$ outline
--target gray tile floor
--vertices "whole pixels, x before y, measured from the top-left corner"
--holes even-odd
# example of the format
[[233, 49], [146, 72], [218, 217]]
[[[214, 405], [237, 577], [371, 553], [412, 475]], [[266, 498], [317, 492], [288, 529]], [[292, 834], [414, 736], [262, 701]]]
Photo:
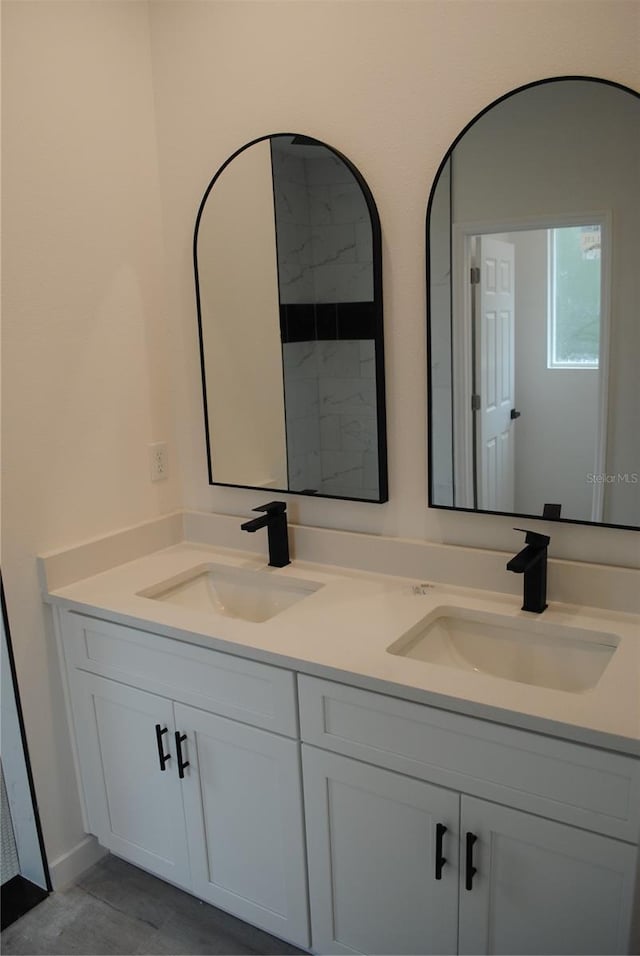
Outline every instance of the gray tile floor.
[[215, 908], [113, 856], [107, 856], [88, 871], [77, 883], [62, 892], [51, 894], [47, 899], [1, 933], [2, 954], [84, 955], [115, 954], [134, 956], [141, 954], [227, 954], [271, 954], [277, 956], [302, 953], [298, 949]]

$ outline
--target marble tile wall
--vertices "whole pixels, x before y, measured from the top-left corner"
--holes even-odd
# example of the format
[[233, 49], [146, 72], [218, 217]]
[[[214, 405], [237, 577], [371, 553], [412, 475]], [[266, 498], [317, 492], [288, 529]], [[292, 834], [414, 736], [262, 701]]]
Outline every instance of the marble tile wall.
[[[373, 266], [372, 233], [368, 209], [360, 187], [351, 172], [341, 160], [321, 147], [282, 147], [273, 144], [272, 159], [277, 232], [280, 304], [369, 301], [373, 300]], [[301, 154], [299, 159], [294, 151], [298, 148]]]
[[326, 341], [284, 343], [283, 348], [289, 487], [295, 491], [311, 490], [336, 496], [378, 499], [378, 472], [374, 340], [336, 340]]
[[[299, 491], [307, 490], [340, 496], [378, 499], [377, 430], [374, 345], [373, 339], [336, 339], [337, 330], [324, 339], [316, 321], [318, 340], [284, 341], [283, 349], [289, 488]], [[277, 233], [280, 305], [316, 305], [373, 302], [373, 247], [369, 212], [359, 185], [345, 163], [325, 149], [311, 146], [297, 147], [278, 141], [271, 144]]]
[[314, 302], [313, 243], [310, 221], [309, 193], [307, 188], [305, 163], [302, 153], [298, 156], [274, 144], [272, 148], [272, 169], [277, 229], [277, 252], [280, 304]]

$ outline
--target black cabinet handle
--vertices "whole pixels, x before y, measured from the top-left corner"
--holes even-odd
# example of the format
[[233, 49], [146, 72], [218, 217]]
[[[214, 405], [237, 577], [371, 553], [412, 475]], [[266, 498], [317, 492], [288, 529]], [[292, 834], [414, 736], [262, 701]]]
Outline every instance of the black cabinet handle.
[[521, 416], [521, 412], [517, 410], [513, 407], [510, 412], [510, 416], [511, 420], [515, 420]]
[[178, 730], [175, 733], [176, 750], [177, 754], [179, 779], [183, 779], [185, 775], [183, 770], [190, 765], [189, 761], [183, 761], [182, 750], [181, 743], [187, 739], [187, 734], [181, 735]]
[[466, 837], [466, 864], [465, 885], [466, 891], [472, 891], [472, 886], [473, 876], [477, 873], [477, 869], [473, 865], [473, 847], [477, 840], [477, 836], [470, 832], [467, 832]]
[[160, 771], [165, 771], [167, 761], [171, 759], [171, 754], [164, 754], [164, 749], [162, 737], [167, 732], [168, 728], [161, 729], [160, 724], [156, 724], [155, 727], [158, 752], [160, 767]]
[[438, 823], [436, 827], [436, 849], [435, 853], [436, 857], [435, 866], [435, 879], [439, 881], [442, 877], [442, 869], [447, 860], [442, 854], [443, 848], [443, 839], [444, 835], [447, 831], [447, 827], [445, 825]]

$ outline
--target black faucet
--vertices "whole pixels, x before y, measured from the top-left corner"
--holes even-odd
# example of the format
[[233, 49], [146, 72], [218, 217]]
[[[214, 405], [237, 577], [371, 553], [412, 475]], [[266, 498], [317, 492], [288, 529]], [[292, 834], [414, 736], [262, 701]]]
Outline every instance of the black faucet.
[[551, 537], [535, 532], [516, 528], [514, 530], [524, 531], [526, 535], [525, 540], [525, 547], [507, 563], [506, 568], [510, 571], [524, 574], [524, 598], [522, 610], [541, 613], [546, 609], [547, 550]]
[[290, 564], [286, 510], [286, 502], [273, 501], [252, 510], [259, 512], [265, 512], [263, 516], [247, 521], [241, 525], [241, 529], [252, 533], [266, 526], [268, 532], [269, 566], [282, 567]]

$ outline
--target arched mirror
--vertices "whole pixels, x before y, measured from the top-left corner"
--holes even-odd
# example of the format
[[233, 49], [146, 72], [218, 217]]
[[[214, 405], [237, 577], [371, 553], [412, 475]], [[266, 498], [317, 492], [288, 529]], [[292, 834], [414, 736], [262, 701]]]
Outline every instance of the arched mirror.
[[640, 97], [634, 91], [604, 80], [567, 76], [529, 85], [506, 95], [477, 116], [456, 139], [440, 166], [428, 206], [429, 506], [632, 528], [640, 527]]
[[218, 171], [207, 188], [195, 222], [194, 253], [209, 475], [210, 483], [375, 502], [387, 501], [387, 483], [380, 224], [372, 194], [354, 165], [334, 149], [306, 135], [280, 134], [257, 139], [236, 152]]

